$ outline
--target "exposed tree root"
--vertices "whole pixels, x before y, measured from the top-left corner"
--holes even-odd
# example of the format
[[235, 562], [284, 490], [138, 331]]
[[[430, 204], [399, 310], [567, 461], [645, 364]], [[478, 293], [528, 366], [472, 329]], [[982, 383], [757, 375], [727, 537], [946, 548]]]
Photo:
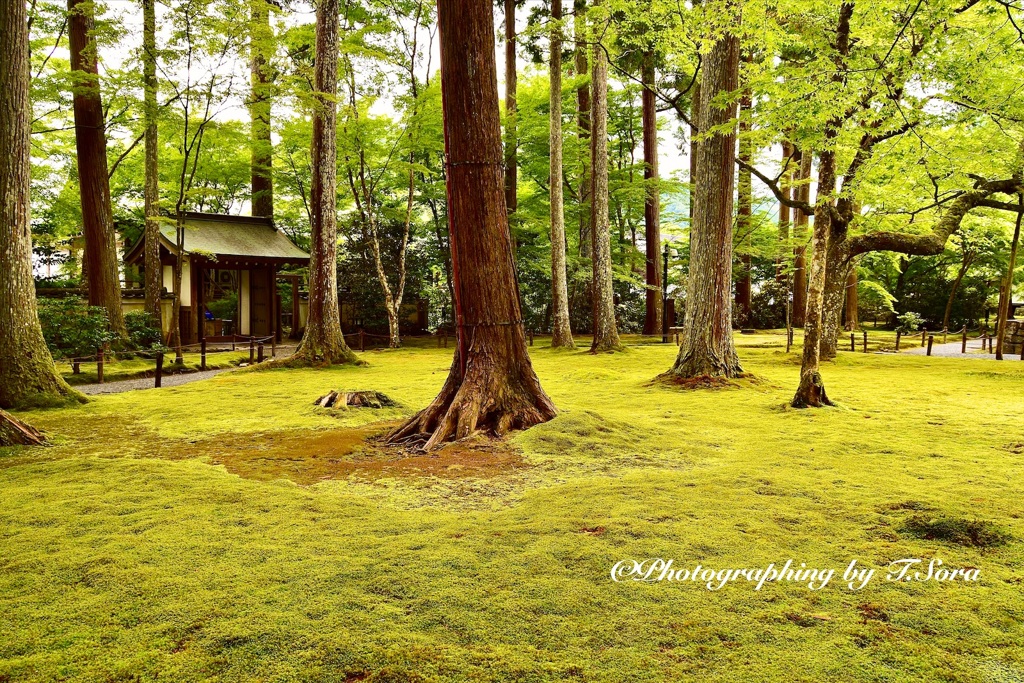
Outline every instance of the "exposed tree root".
[[820, 407], [834, 405], [827, 396], [822, 378], [819, 372], [815, 371], [803, 375], [798, 389], [791, 403], [792, 407], [797, 408]]
[[678, 357], [672, 368], [662, 376], [673, 376], [682, 380], [708, 378], [736, 378], [744, 376], [743, 370], [734, 351], [726, 351], [724, 356], [708, 352], [701, 353], [693, 352], [688, 355]]
[[30, 445], [46, 445], [47, 441], [39, 431], [0, 409], [0, 446]]
[[488, 356], [479, 357], [477, 362], [468, 364], [465, 379], [460, 378], [458, 353], [451, 372], [438, 396], [423, 410], [392, 432], [387, 438], [388, 443], [399, 443], [419, 447], [428, 452], [446, 441], [457, 441], [481, 432], [500, 437], [513, 430], [524, 429], [548, 421], [557, 415], [557, 410], [543, 390], [531, 368], [512, 363], [509, 369], [495, 367]]

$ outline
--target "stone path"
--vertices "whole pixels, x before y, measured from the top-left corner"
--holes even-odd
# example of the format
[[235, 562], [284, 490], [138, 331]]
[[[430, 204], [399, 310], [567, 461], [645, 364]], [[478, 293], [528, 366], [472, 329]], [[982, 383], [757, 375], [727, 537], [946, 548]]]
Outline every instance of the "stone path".
[[[85, 394], [90, 395], [119, 393], [136, 390], [150, 389], [154, 388], [154, 378], [150, 377], [95, 384], [77, 385], [76, 389]], [[208, 379], [221, 373], [236, 369], [237, 368], [223, 368], [198, 372], [177, 374], [164, 374], [162, 378], [162, 387], [177, 386]]]
[[[933, 343], [932, 357], [954, 357], [978, 359], [994, 359], [995, 355], [982, 351], [982, 339], [969, 338], [967, 345], [967, 354], [961, 353], [962, 343], [960, 339], [949, 341], [945, 344]], [[916, 345], [901, 352], [910, 355], [927, 355], [927, 346], [922, 347]], [[904, 338], [903, 342], [912, 341], [916, 338]]]

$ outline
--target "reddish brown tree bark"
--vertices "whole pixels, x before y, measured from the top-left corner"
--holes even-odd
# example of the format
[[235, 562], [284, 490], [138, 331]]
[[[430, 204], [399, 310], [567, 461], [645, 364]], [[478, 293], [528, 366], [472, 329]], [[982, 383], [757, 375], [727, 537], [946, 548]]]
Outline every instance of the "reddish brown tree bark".
[[517, 210], [517, 148], [518, 144], [517, 131], [517, 69], [516, 46], [516, 0], [504, 0], [505, 26], [505, 43], [506, 131], [505, 154], [505, 194], [507, 211], [510, 215]]
[[655, 94], [655, 53], [649, 49], [644, 56], [642, 79], [645, 86], [642, 95], [642, 108], [643, 146], [645, 166], [644, 175], [647, 192], [645, 200], [646, 289], [646, 306], [643, 333], [647, 335], [661, 335], [663, 325], [663, 296], [660, 224], [660, 192], [659, 188], [657, 116]]
[[337, 68], [339, 44], [339, 0], [322, 0], [317, 4], [316, 17], [317, 26], [314, 83], [316, 102], [313, 118], [311, 153], [312, 178], [310, 191], [311, 217], [311, 255], [307, 328], [303, 338], [291, 361], [333, 364], [354, 363], [358, 360], [345, 342], [341, 331], [337, 284], [337, 164], [336, 133]]
[[[715, 133], [699, 139], [695, 146], [696, 162], [694, 209], [690, 240], [691, 257], [687, 285], [686, 313], [682, 343], [675, 363], [668, 374], [680, 378], [707, 376], [733, 377], [743, 372], [733, 343], [731, 319], [733, 238], [733, 202], [736, 135], [733, 131]], [[714, 43], [704, 60], [698, 108], [698, 121], [702, 132], [735, 122], [736, 106], [730, 103], [723, 107], [718, 101], [738, 88], [739, 40], [737, 36], [727, 33]]]
[[463, 438], [479, 431], [501, 435], [513, 429], [522, 429], [552, 419], [557, 411], [539, 383], [529, 358], [519, 299], [504, 193], [503, 161], [491, 3], [478, 0], [438, 0], [438, 13], [449, 214], [457, 331], [457, 346], [449, 376], [434, 402], [388, 436], [391, 442], [421, 442], [427, 451], [446, 441]]
[[[791, 209], [785, 202], [779, 202], [778, 237], [780, 245], [784, 249], [790, 238], [790, 231]], [[788, 282], [788, 278], [786, 261], [783, 250], [776, 258], [776, 281], [782, 283]], [[792, 172], [785, 172], [780, 187], [785, 199], [789, 199], [791, 195], [791, 186]], [[782, 141], [782, 163], [784, 167], [789, 163], [794, 150], [790, 142]]]
[[23, 445], [43, 445], [47, 443], [42, 434], [34, 428], [0, 409], [0, 447]]
[[0, 408], [67, 402], [69, 397], [80, 398], [57, 373], [52, 358], [44, 340], [36, 309], [35, 285], [32, 272], [32, 240], [30, 224], [30, 155], [29, 44], [26, 2], [18, 1], [0, 3], [0, 52], [0, 139]]
[[[796, 209], [793, 222], [793, 238], [796, 243], [794, 250], [793, 283], [793, 308], [792, 321], [794, 326], [801, 327], [805, 324], [805, 317], [807, 294], [806, 245], [808, 226], [808, 215], [800, 209]], [[810, 184], [813, 156], [810, 150], [801, 150], [800, 166], [793, 181], [797, 184], [794, 190], [797, 200], [806, 203], [810, 203]]]
[[96, 43], [94, 37], [94, 5], [86, 0], [68, 0], [69, 25], [68, 29], [73, 83], [73, 98], [78, 174], [82, 211], [89, 304], [106, 309], [111, 331], [121, 338], [127, 337], [121, 302], [119, 263], [109, 187], [104, 114], [99, 85]]
[[852, 263], [847, 278], [845, 293], [846, 293], [845, 304], [845, 329], [848, 331], [854, 331], [859, 329], [858, 305], [858, 295], [857, 288], [858, 280], [856, 268]]

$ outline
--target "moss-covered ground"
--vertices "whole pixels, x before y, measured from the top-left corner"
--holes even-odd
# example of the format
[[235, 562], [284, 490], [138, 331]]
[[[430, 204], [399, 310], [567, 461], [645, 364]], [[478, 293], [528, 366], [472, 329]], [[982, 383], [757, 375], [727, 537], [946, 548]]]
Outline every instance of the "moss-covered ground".
[[[597, 356], [532, 347], [535, 368], [562, 414], [501, 444], [478, 441], [431, 457], [390, 451], [372, 436], [431, 399], [446, 376], [452, 350], [423, 347], [363, 354], [367, 367], [233, 372], [186, 386], [102, 396], [82, 407], [20, 414], [51, 436], [53, 448], [0, 450], [0, 681], [1024, 681], [1024, 526], [1020, 492], [1024, 446], [1024, 363], [845, 352], [822, 370], [836, 408], [801, 412], [787, 407], [798, 375], [798, 349], [786, 356], [783, 335], [737, 335], [745, 368], [756, 377], [737, 388], [684, 390], [650, 382], [673, 360], [673, 345], [633, 344], [625, 353]], [[757, 591], [741, 580], [716, 592], [688, 583], [612, 582], [609, 570], [619, 559], [672, 558], [677, 567], [754, 568], [787, 561], [843, 570], [851, 560], [879, 569], [900, 558], [941, 558], [947, 566], [980, 569], [977, 583], [887, 582], [882, 577], [855, 593], [837, 576], [822, 590], [774, 582]], [[403, 404], [399, 409], [331, 411], [312, 404], [329, 389], [380, 389]]]

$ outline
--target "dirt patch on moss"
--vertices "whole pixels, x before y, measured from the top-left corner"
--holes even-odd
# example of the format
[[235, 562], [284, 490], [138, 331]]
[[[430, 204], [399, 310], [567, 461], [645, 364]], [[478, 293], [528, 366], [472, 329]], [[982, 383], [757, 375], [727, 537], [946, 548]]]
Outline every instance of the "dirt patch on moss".
[[989, 521], [944, 517], [930, 519], [922, 516], [913, 516], [905, 522], [904, 529], [909, 535], [926, 540], [938, 540], [964, 546], [989, 547], [1003, 545], [1011, 539], [1010, 535], [999, 526]]
[[180, 450], [179, 457], [208, 457], [211, 463], [225, 466], [228, 471], [243, 477], [266, 481], [285, 478], [302, 485], [309, 485], [326, 480], [351, 478], [368, 481], [386, 478], [435, 477], [448, 479], [491, 478], [529, 467], [519, 452], [503, 441], [484, 437], [467, 439], [427, 454], [385, 444], [382, 439], [395, 424], [379, 423], [370, 426], [332, 430], [292, 430], [253, 435], [224, 435], [190, 444]]

